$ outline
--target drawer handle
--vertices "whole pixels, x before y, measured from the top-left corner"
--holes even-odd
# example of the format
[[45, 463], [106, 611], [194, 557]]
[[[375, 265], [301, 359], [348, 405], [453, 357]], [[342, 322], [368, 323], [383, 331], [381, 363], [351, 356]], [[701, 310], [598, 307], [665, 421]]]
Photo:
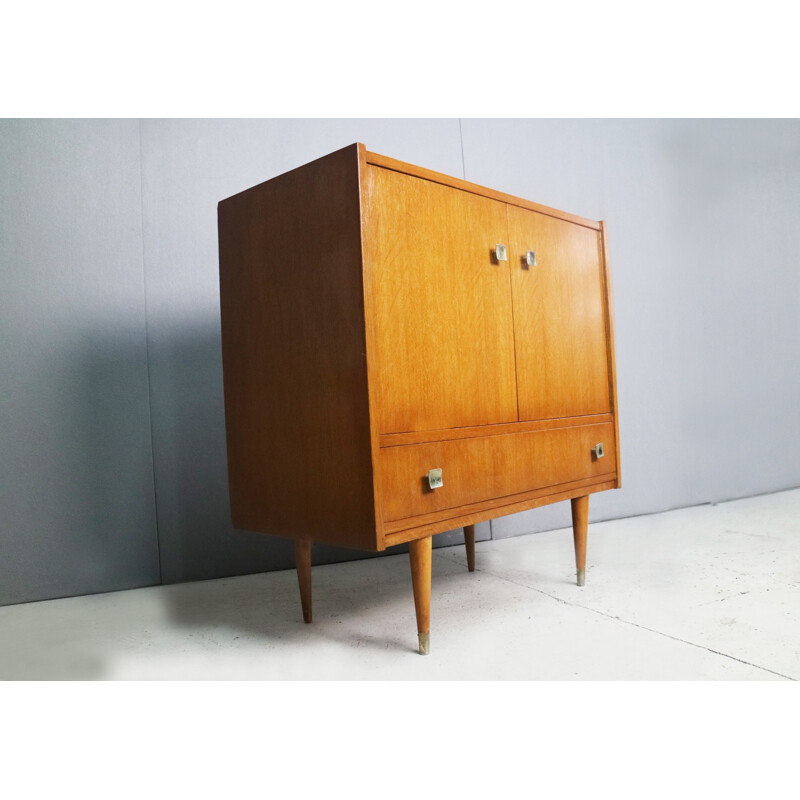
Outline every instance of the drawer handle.
[[495, 247], [495, 257], [497, 262], [504, 262], [508, 260], [507, 253], [507, 245], [497, 243]]
[[527, 267], [536, 267], [536, 255], [535, 251], [528, 250], [526, 254], [525, 262]]
[[429, 487], [432, 490], [443, 487], [442, 469], [440, 468], [430, 470], [427, 474], [427, 478]]
[[603, 443], [597, 443], [592, 449], [592, 455], [595, 460], [604, 457], [604, 447]]

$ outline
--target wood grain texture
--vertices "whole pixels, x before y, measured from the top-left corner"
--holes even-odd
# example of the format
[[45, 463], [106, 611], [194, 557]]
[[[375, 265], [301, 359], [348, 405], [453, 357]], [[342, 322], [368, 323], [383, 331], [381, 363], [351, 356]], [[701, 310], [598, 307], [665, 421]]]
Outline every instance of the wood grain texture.
[[430, 627], [431, 570], [432, 566], [432, 537], [426, 537], [409, 543], [409, 551], [411, 567], [412, 582], [418, 631], [420, 634], [429, 633]]
[[[221, 310], [231, 504], [236, 527], [372, 550], [561, 499], [619, 485], [618, 426], [610, 281], [605, 225], [367, 152], [363, 145], [353, 145], [221, 202], [219, 209]], [[444, 468], [445, 487], [425, 492], [422, 476], [437, 465]], [[607, 456], [586, 466], [584, 452], [603, 440]], [[498, 262], [490, 256], [497, 243], [508, 243], [509, 262]], [[537, 267], [522, 269], [522, 258], [528, 248], [537, 251]]]
[[496, 244], [507, 242], [506, 206], [496, 201], [390, 170], [369, 166], [365, 198], [365, 265], [374, 315], [381, 433], [429, 430], [517, 421], [517, 413], [512, 316], [507, 262], [497, 262], [491, 257]]
[[371, 264], [366, 249], [367, 238], [365, 234], [366, 222], [365, 202], [369, 195], [369, 173], [365, 146], [360, 143], [356, 145], [358, 157], [360, 223], [361, 241], [362, 280], [365, 334], [365, 352], [367, 360], [368, 399], [369, 413], [371, 456], [373, 471], [372, 487], [376, 530], [376, 550], [385, 549], [381, 493], [379, 481], [374, 478], [380, 458], [380, 435], [381, 403], [378, 364], [378, 344], [374, 309], [375, 305], [373, 294], [374, 281], [370, 280], [373, 269], [379, 268], [379, 264]]
[[[387, 542], [397, 534], [411, 528], [419, 528], [446, 523], [444, 527], [437, 527], [436, 532], [453, 529], [468, 524], [512, 513], [506, 509], [510, 506], [514, 506], [516, 510], [525, 510], [523, 504], [528, 501], [537, 501], [541, 498], [565, 492], [573, 492], [566, 498], [594, 491], [593, 487], [599, 483], [604, 483], [615, 478], [616, 472], [598, 475], [552, 486], [546, 486], [518, 493], [496, 497], [464, 505], [457, 508], [450, 508], [385, 523], [384, 530]], [[474, 515], [484, 513], [488, 516], [478, 518]], [[542, 503], [537, 502], [533, 507]]]
[[[519, 413], [520, 420], [527, 420], [606, 413], [610, 411], [604, 289], [601, 261], [601, 242], [597, 231], [520, 208], [509, 207], [508, 212]], [[536, 252], [536, 266], [524, 267], [523, 260], [528, 249]]]
[[615, 488], [621, 488], [621, 466], [619, 436], [619, 419], [617, 393], [616, 366], [614, 328], [613, 299], [609, 258], [607, 228], [605, 222], [600, 222], [601, 229], [606, 318], [606, 332], [609, 378], [610, 405], [614, 418], [617, 465], [617, 478]]
[[[615, 475], [601, 477], [596, 482], [584, 481], [579, 488], [565, 488], [570, 485], [542, 489], [505, 499], [504, 503], [479, 504], [476, 511], [467, 508], [457, 509], [450, 518], [444, 518], [437, 521], [419, 524], [420, 518], [409, 519], [410, 527], [386, 533], [385, 542], [387, 547], [409, 542], [416, 539], [455, 529], [467, 524], [475, 524], [499, 517], [570, 499], [574, 497], [613, 489], [615, 484]], [[521, 496], [526, 499], [518, 500]]]
[[[594, 425], [386, 448], [381, 449], [380, 475], [385, 519], [387, 523], [536, 489], [616, 472], [613, 442], [613, 424], [606, 423]], [[427, 485], [426, 476], [430, 469], [442, 468], [443, 487], [431, 490]], [[591, 450], [599, 442], [607, 446], [604, 458], [594, 459]]]
[[540, 204], [506, 193], [415, 165], [369, 151], [365, 151], [367, 163], [387, 169], [422, 178], [426, 180], [455, 188], [470, 193], [496, 200], [506, 204], [513, 205], [577, 224], [596, 230], [600, 228], [599, 222]]
[[430, 442], [479, 437], [509, 433], [519, 433], [563, 427], [575, 427], [583, 425], [607, 422], [613, 422], [612, 414], [599, 414], [582, 416], [537, 420], [491, 425], [476, 426], [429, 431], [383, 434], [379, 437], [380, 447], [389, 447]]
[[223, 362], [230, 493], [233, 523], [238, 528], [373, 550], [377, 548], [366, 357], [357, 146], [351, 146], [220, 202], [219, 207], [220, 284]]

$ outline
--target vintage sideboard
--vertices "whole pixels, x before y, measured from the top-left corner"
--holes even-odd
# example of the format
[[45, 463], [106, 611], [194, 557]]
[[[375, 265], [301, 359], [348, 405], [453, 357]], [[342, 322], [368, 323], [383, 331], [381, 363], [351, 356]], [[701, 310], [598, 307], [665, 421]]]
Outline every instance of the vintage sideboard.
[[408, 542], [420, 653], [429, 652], [431, 536], [463, 526], [470, 570], [474, 569], [474, 526], [477, 522], [563, 500], [571, 500], [578, 585], [584, 584], [589, 494], [621, 486], [611, 297], [605, 225], [367, 151], [362, 144], [354, 144], [221, 201], [218, 210], [223, 369], [231, 510], [236, 528], [294, 538], [304, 620], [311, 622], [311, 548], [313, 541], [374, 551]]

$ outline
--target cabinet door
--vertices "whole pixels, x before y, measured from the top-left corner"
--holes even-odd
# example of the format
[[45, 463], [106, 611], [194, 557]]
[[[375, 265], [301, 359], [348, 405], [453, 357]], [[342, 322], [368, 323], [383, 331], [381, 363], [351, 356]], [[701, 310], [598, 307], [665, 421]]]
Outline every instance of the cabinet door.
[[374, 315], [374, 336], [380, 403], [380, 429], [382, 433], [441, 429], [517, 421], [512, 311], [508, 261], [496, 261], [495, 245], [508, 242], [506, 204], [406, 174], [369, 165], [364, 194], [366, 279]]
[[[517, 381], [520, 421], [604, 413], [610, 411], [604, 292], [600, 235], [596, 230], [515, 206], [508, 206], [512, 293], [514, 306]], [[527, 265], [527, 251], [535, 251], [535, 265]]]

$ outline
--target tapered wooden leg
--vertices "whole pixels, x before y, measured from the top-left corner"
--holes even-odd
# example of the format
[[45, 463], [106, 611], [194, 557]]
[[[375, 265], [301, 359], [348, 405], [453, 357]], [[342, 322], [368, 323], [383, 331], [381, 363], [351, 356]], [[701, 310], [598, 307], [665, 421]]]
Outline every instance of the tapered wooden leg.
[[295, 539], [294, 543], [295, 559], [300, 591], [304, 623], [311, 623], [312, 619], [312, 589], [311, 566], [311, 554], [312, 542], [308, 540], [301, 540]]
[[431, 575], [432, 551], [432, 538], [429, 537], [409, 542], [409, 551], [410, 557], [413, 589], [419, 640], [419, 654], [429, 654]]
[[468, 571], [473, 572], [475, 569], [475, 525], [466, 525], [464, 528], [464, 533], [467, 561]]
[[577, 586], [585, 586], [585, 570], [588, 524], [588, 513], [589, 499], [588, 495], [571, 499], [573, 529], [577, 574]]

